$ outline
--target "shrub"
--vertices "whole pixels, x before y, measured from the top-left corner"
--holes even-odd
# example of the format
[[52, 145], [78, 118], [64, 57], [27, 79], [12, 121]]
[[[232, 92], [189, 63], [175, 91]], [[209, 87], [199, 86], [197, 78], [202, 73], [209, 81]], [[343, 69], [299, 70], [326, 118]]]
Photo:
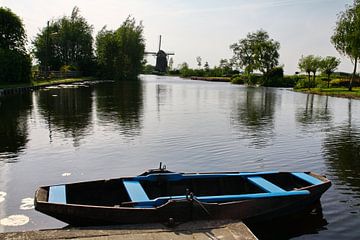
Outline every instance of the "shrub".
[[247, 78], [245, 75], [241, 75], [237, 74], [238, 75], [233, 75], [231, 78], [231, 83], [236, 84], [244, 84], [246, 82]]
[[0, 48], [0, 82], [12, 83], [25, 82], [30, 82], [31, 78], [31, 60], [29, 55], [20, 51], [4, 49]]
[[[349, 85], [349, 82], [351, 77], [347, 78], [337, 78], [330, 81], [330, 85], [333, 87], [346, 87], [346, 89]], [[357, 87], [359, 87], [360, 85], [360, 83], [359, 78], [355, 78], [357, 79], [354, 79], [352, 86]]]

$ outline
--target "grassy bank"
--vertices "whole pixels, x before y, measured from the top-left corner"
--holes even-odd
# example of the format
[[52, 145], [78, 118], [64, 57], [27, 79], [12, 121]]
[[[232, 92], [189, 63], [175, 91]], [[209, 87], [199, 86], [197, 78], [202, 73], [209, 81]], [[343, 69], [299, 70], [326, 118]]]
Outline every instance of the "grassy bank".
[[24, 83], [10, 84], [6, 84], [0, 83], [0, 89], [18, 88], [27, 87], [41, 86], [54, 85], [61, 84], [78, 82], [85, 81], [95, 80], [95, 78], [93, 77], [82, 77], [78, 78], [74, 78], [58, 79], [49, 79], [43, 80], [33, 81], [29, 83]]
[[330, 96], [347, 98], [360, 99], [360, 87], [353, 88], [352, 91], [349, 91], [348, 88], [342, 87], [334, 87], [332, 88], [311, 88], [310, 90], [308, 89], [293, 89], [298, 92], [299, 92], [315, 94], [321, 95], [325, 95]]
[[193, 77], [195, 76], [189, 78], [192, 80], [197, 80], [206, 81], [221, 82], [230, 82], [231, 80], [231, 78], [229, 77]]

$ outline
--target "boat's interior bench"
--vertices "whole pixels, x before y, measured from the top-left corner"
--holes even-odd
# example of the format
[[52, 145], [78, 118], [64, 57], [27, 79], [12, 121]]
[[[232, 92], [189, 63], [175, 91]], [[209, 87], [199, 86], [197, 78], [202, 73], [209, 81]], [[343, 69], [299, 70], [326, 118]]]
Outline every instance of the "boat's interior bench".
[[[235, 201], [258, 198], [273, 197], [289, 196], [302, 195], [308, 195], [310, 191], [304, 190], [285, 190], [281, 187], [275, 184], [261, 176], [256, 175], [249, 175], [241, 176], [243, 177], [256, 186], [260, 188], [264, 192], [252, 193], [235, 194], [227, 195], [212, 195], [206, 196], [202, 195], [198, 196], [193, 196], [198, 200], [203, 202], [212, 203], [218, 203], [231, 201]], [[144, 207], [156, 207], [166, 203], [170, 200], [183, 200], [188, 198], [184, 195], [168, 196], [160, 196], [153, 199], [149, 199], [149, 197], [138, 179], [124, 179], [123, 183], [127, 192], [131, 202], [122, 203], [125, 205], [123, 206]], [[317, 184], [321, 183], [321, 181], [305, 173], [293, 173], [294, 176], [310, 184]]]
[[124, 178], [123, 183], [128, 194], [132, 202], [137, 202], [148, 201], [150, 200], [147, 195], [140, 183], [139, 181], [135, 180], [129, 180], [125, 179]]
[[66, 198], [66, 186], [64, 185], [56, 185], [58, 186], [53, 186], [49, 187], [49, 191], [48, 202], [53, 203], [65, 204], [67, 203]]

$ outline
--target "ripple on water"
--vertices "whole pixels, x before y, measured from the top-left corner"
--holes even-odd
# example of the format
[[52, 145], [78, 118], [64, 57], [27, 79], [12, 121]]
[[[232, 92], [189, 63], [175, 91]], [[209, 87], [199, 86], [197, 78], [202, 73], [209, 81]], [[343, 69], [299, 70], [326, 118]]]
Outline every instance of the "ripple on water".
[[8, 194], [6, 192], [0, 191], [0, 203], [4, 201], [5, 201], [5, 196]]

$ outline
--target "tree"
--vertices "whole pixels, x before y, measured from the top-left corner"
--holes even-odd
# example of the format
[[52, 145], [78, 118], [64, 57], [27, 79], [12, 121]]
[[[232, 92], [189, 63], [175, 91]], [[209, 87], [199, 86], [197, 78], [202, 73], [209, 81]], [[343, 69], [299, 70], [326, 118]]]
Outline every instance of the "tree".
[[26, 52], [25, 48], [26, 40], [26, 36], [23, 24], [19, 17], [7, 8], [0, 7], [0, 82], [29, 82], [31, 73], [31, 61], [30, 57]]
[[321, 59], [322, 61], [321, 57], [317, 56], [314, 56], [311, 62], [311, 71], [313, 74], [313, 82], [315, 85], [316, 75], [317, 71], [320, 69], [321, 63]]
[[209, 71], [210, 69], [209, 63], [206, 61], [204, 65], [204, 67], [205, 71]]
[[268, 72], [273, 68], [277, 66], [278, 64], [279, 55], [278, 51], [280, 48], [280, 43], [270, 38], [267, 32], [263, 30], [259, 30], [253, 33], [248, 33], [247, 37], [243, 39], [240, 39], [238, 43], [235, 43], [230, 46], [234, 53], [233, 59], [232, 61], [245, 70], [246, 73], [251, 73], [255, 70], [259, 70], [266, 77]]
[[200, 68], [202, 64], [201, 65], [202, 60], [200, 56], [196, 57], [197, 64], [199, 68], [200, 70]]
[[16, 50], [21, 52], [25, 52], [26, 36], [23, 24], [20, 18], [8, 8], [0, 7], [0, 48], [10, 50]]
[[335, 71], [340, 63], [340, 59], [337, 58], [332, 56], [328, 56], [322, 59], [320, 64], [320, 68], [323, 73], [327, 75], [328, 89], [329, 87], [330, 79], [330, 75]]
[[142, 24], [136, 25], [136, 22], [134, 18], [128, 17], [118, 29], [114, 31], [107, 30], [105, 26], [97, 35], [96, 40], [96, 48], [97, 62], [99, 67], [100, 75], [104, 77], [117, 80], [135, 78], [141, 71], [145, 48], [145, 42], [143, 36], [143, 28]]
[[348, 6], [347, 9], [339, 14], [338, 19], [334, 33], [331, 38], [331, 41], [338, 52], [350, 58], [354, 65], [353, 73], [348, 88], [350, 92], [352, 89], [352, 84], [356, 74], [357, 66], [360, 55], [360, 0], [355, 0], [353, 6]]
[[226, 59], [220, 59], [219, 68], [221, 69], [222, 75], [227, 74], [229, 74], [231, 72], [232, 68], [231, 63]]
[[313, 80], [315, 84], [315, 79], [317, 70], [319, 69], [320, 65], [321, 58], [313, 55], [309, 55], [305, 57], [303, 56], [302, 56], [299, 61], [298, 65], [301, 71], [306, 72], [308, 75], [308, 86], [309, 90], [311, 86], [311, 73], [313, 73]]
[[33, 52], [35, 56], [39, 61], [42, 68], [48, 70], [48, 68], [58, 70], [64, 65], [71, 65], [86, 73], [92, 72], [94, 67], [93, 64], [94, 59], [93, 54], [93, 40], [92, 35], [93, 27], [87, 23], [87, 21], [80, 14], [79, 8], [74, 7], [70, 16], [65, 16], [56, 20], [50, 21], [37, 35], [33, 43], [34, 47]]

